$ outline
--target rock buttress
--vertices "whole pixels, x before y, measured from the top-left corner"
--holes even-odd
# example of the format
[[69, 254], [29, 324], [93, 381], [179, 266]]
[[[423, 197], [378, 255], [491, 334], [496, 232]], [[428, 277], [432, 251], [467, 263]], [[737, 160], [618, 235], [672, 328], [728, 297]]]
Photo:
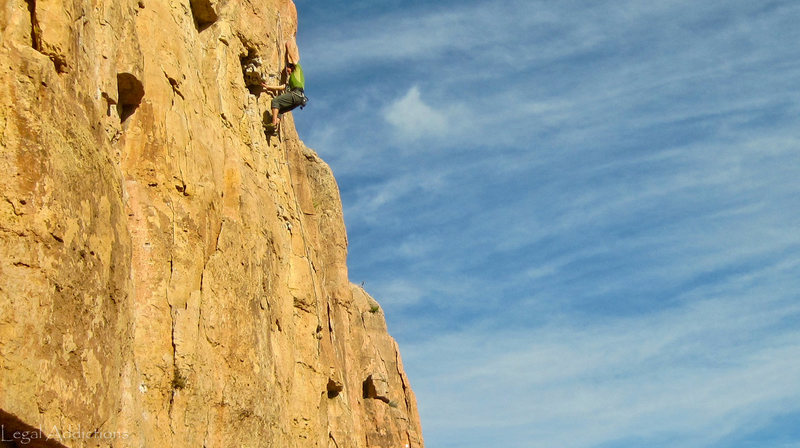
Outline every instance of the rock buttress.
[[282, 43], [296, 31], [296, 12], [290, 0], [268, 0], [260, 2], [117, 0], [8, 0], [0, 13], [0, 167], [4, 174], [0, 194], [0, 424], [40, 431], [52, 446], [297, 447], [422, 447], [416, 404], [395, 343], [388, 334], [379, 307], [366, 293], [348, 282], [346, 262], [347, 243], [338, 189], [328, 166], [299, 140], [290, 115], [285, 117], [281, 136], [266, 138], [260, 123], [271, 98], [246, 83], [244, 61], [255, 62], [265, 77], [280, 72]]

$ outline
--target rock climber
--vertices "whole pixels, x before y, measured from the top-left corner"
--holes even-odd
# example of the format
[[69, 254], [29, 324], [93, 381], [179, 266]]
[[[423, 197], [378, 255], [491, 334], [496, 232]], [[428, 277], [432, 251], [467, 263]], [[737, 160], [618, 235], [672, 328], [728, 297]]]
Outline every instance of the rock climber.
[[304, 106], [307, 102], [304, 92], [304, 76], [300, 64], [287, 63], [286, 67], [287, 85], [271, 86], [262, 81], [262, 86], [265, 90], [276, 93], [283, 91], [283, 93], [272, 99], [271, 106], [271, 123], [266, 125], [276, 130], [280, 120], [279, 115], [292, 110], [300, 106]]

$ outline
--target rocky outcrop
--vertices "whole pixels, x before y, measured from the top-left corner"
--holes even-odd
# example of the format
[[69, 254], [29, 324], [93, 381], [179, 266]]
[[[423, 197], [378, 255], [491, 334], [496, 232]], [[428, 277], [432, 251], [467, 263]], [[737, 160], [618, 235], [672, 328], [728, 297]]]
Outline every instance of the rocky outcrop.
[[7, 439], [24, 433], [40, 446], [187, 447], [422, 447], [415, 400], [394, 341], [388, 335], [380, 308], [364, 291], [348, 282], [346, 262], [347, 241], [338, 189], [329, 167], [299, 140], [289, 113], [278, 137], [264, 135], [261, 122], [271, 100], [256, 81], [279, 76], [286, 41], [297, 31], [296, 9], [290, 0], [5, 0], [0, 11], [0, 163], [4, 179], [0, 186], [0, 425]]

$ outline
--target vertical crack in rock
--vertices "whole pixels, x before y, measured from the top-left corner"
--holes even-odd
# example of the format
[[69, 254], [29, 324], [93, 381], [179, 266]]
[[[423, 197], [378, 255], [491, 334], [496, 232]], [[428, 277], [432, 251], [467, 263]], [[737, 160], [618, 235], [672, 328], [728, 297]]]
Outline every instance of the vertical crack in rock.
[[334, 436], [332, 432], [329, 432], [329, 439], [333, 444], [334, 448], [339, 448], [339, 445]]
[[333, 320], [331, 314], [331, 307], [329, 302], [326, 307], [327, 309], [327, 318], [328, 324], [329, 338], [332, 343], [334, 340], [334, 333]]
[[186, 378], [182, 375], [178, 365], [178, 349], [176, 339], [178, 312], [178, 308], [173, 305], [170, 290], [173, 284], [173, 278], [175, 266], [173, 249], [176, 247], [175, 235], [177, 231], [176, 226], [176, 219], [174, 206], [171, 201], [167, 203], [172, 213], [171, 220], [171, 244], [169, 256], [169, 271], [168, 278], [164, 295], [170, 312], [171, 326], [171, 340], [173, 369], [173, 376], [171, 382], [171, 392], [169, 406], [169, 417], [174, 422], [173, 410], [176, 392], [186, 387]]
[[395, 354], [395, 364], [397, 369], [397, 373], [400, 379], [403, 393], [403, 398], [405, 403], [406, 409], [411, 409], [411, 404], [409, 401], [409, 397], [408, 390], [411, 386], [407, 384], [407, 379], [405, 374], [402, 368], [401, 369], [402, 363], [401, 356], [399, 351], [399, 347], [395, 344], [394, 348]]
[[412, 442], [412, 438], [410, 433], [409, 431], [405, 431], [406, 444], [405, 447], [407, 448], [411, 448], [415, 446]]
[[[177, 310], [169, 303], [171, 326], [171, 340], [173, 369], [173, 376], [171, 382], [171, 392], [169, 406], [169, 413], [171, 419], [176, 391], [185, 387], [185, 380], [181, 375], [177, 363], [176, 327]], [[166, 293], [167, 295], [167, 302], [169, 302], [168, 292], [169, 286], [171, 282], [173, 265], [172, 259], [170, 259], [170, 281], [169, 279]]]
[[190, 0], [190, 6], [192, 13], [198, 32], [202, 32], [218, 20], [218, 16], [210, 0]]
[[118, 92], [118, 99], [117, 106], [120, 119], [123, 124], [136, 110], [139, 106], [145, 94], [143, 84], [133, 75], [129, 73], [119, 73], [117, 76]]
[[[215, 232], [214, 239], [215, 243], [214, 244], [214, 250], [212, 254], [209, 254], [207, 258], [205, 263], [207, 264], [209, 259], [213, 253], [220, 252], [223, 250], [219, 248], [223, 229], [225, 222], [225, 218], [220, 218], [219, 225]], [[205, 264], [204, 267], [205, 269]]]
[[62, 74], [67, 72], [68, 65], [63, 55], [46, 52], [43, 44], [41, 28], [36, 11], [37, 7], [36, 0], [25, 0], [29, 12], [31, 27], [31, 45], [35, 50], [49, 58], [53, 63], [57, 73]]
[[38, 21], [36, 17], [36, 0], [25, 0], [27, 4], [30, 17], [31, 25], [31, 43], [33, 48], [41, 53], [42, 49], [40, 38], [41, 33]]

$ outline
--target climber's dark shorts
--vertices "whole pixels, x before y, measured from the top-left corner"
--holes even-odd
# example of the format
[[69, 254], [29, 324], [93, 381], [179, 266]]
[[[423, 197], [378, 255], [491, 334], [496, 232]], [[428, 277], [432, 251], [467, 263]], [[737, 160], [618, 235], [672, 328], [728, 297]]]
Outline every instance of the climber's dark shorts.
[[290, 90], [274, 98], [271, 103], [271, 109], [278, 109], [280, 114], [290, 111], [303, 104], [304, 96], [301, 90]]

